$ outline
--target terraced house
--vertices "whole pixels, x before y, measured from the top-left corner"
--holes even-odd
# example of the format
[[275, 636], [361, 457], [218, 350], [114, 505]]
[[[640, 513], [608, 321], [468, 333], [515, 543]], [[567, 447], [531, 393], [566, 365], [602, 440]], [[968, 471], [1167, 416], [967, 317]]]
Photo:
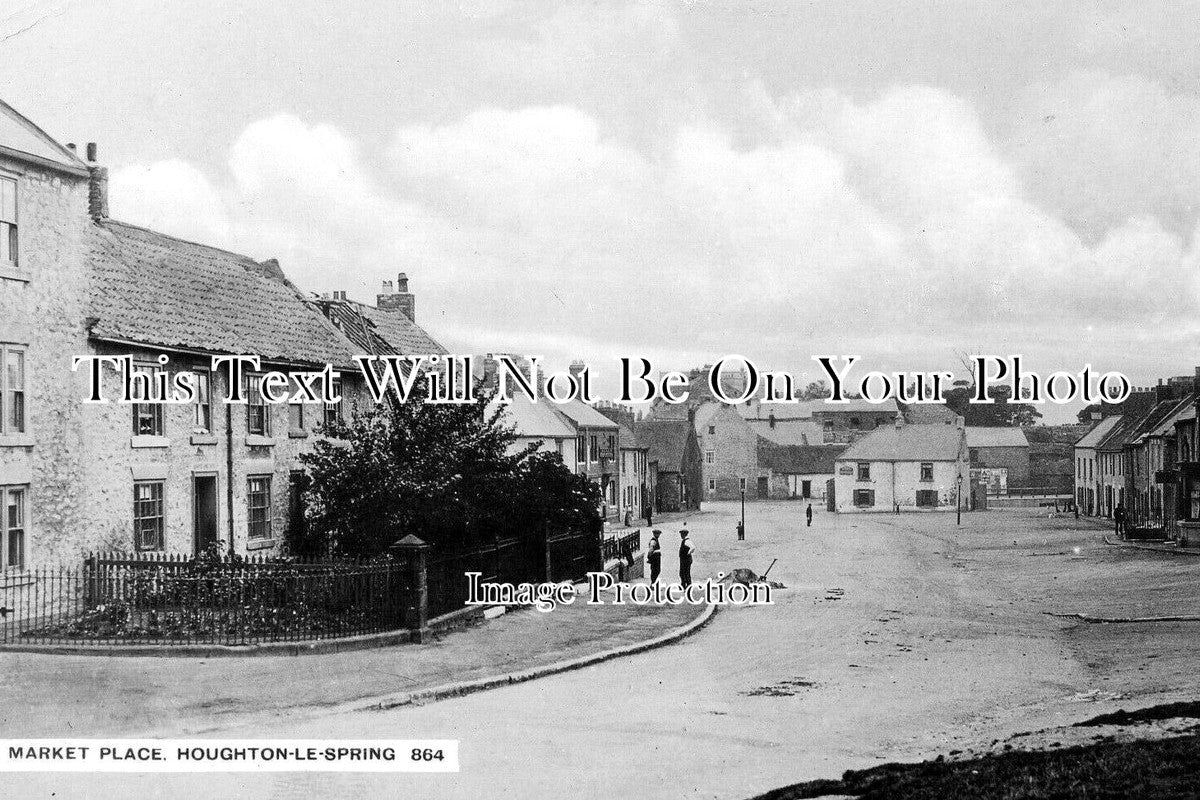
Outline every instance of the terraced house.
[[[310, 297], [291, 283], [275, 260], [263, 261], [109, 219], [106, 175], [91, 144], [85, 162], [7, 106], [0, 104], [0, 189], [3, 199], [4, 258], [0, 260], [0, 363], [4, 363], [0, 433], [0, 494], [4, 568], [72, 561], [88, 549], [193, 553], [213, 543], [238, 553], [279, 551], [290, 526], [303, 525], [301, 454], [312, 449], [321, 425], [370, 401], [353, 360], [354, 355], [445, 351], [413, 321], [414, 303], [402, 273], [399, 292], [386, 287], [373, 307], [347, 300]], [[275, 392], [295, 390], [300, 374], [319, 372], [329, 365], [341, 375], [326, 378], [342, 403], [266, 403], [263, 379], [268, 370], [288, 375]], [[127, 380], [143, 390], [164, 376], [169, 383], [181, 370], [196, 374], [197, 401], [188, 404], [116, 403]], [[256, 355], [261, 363], [240, 378], [244, 402], [225, 403], [231, 392], [224, 370], [211, 370], [213, 355]], [[76, 356], [132, 357], [130, 374], [116, 361], [100, 367], [104, 403], [86, 403], [90, 369], [71, 369]]]

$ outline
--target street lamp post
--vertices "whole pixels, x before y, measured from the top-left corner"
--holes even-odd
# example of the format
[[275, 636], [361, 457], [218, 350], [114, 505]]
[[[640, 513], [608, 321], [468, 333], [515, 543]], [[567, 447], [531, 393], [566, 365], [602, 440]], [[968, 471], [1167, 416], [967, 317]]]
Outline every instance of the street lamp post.
[[961, 525], [961, 520], [962, 500], [961, 496], [962, 480], [962, 476], [960, 472], [956, 477], [956, 504], [957, 518], [956, 525]]

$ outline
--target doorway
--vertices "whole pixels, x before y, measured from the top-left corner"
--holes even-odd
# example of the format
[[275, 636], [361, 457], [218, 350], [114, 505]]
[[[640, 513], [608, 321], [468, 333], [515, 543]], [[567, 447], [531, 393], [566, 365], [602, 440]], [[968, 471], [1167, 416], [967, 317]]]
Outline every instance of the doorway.
[[218, 540], [218, 502], [217, 475], [194, 475], [193, 480], [193, 520], [195, 553], [199, 555], [210, 545]]
[[767, 499], [769, 495], [769, 478], [766, 476], [760, 476], [757, 480], [757, 494], [759, 499]]

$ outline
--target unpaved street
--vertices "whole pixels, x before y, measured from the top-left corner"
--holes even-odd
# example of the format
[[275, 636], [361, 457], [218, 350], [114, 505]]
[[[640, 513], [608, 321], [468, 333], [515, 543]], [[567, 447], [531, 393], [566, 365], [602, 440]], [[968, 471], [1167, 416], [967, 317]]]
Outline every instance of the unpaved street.
[[[760, 572], [778, 557], [770, 576], [787, 584], [772, 607], [724, 609], [705, 630], [679, 644], [531, 683], [421, 707], [335, 716], [233, 733], [271, 737], [431, 737], [460, 739], [462, 773], [448, 776], [219, 776], [139, 779], [138, 790], [166, 797], [203, 786], [207, 793], [252, 791], [267, 797], [321, 796], [322, 787], [373, 795], [480, 797], [745, 797], [784, 784], [889, 760], [920, 757], [1125, 707], [1196, 696], [1195, 645], [1200, 624], [1086, 625], [1048, 617], [1045, 611], [1120, 616], [1200, 613], [1200, 558], [1106, 547], [1098, 530], [1069, 518], [1049, 520], [1026, 511], [965, 515], [959, 529], [952, 514], [817, 516], [812, 528], [804, 528], [802, 504], [748, 505], [747, 542], [735, 542], [736, 506], [715, 504], [689, 524], [698, 547], [697, 575], [744, 565]], [[116, 787], [114, 776], [90, 776], [89, 795], [100, 796]], [[46, 779], [49, 790], [81, 789], [59, 780]], [[673, 555], [677, 534], [668, 530], [665, 551]]]

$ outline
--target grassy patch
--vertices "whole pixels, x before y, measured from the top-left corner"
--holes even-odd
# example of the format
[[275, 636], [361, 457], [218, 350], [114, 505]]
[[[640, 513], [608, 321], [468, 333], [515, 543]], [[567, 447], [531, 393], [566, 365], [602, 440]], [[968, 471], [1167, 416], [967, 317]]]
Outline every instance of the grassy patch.
[[1189, 735], [1160, 740], [1097, 744], [1046, 752], [1015, 751], [963, 761], [936, 760], [915, 764], [887, 764], [861, 771], [847, 771], [841, 780], [818, 780], [781, 788], [760, 796], [757, 800], [790, 800], [834, 795], [909, 800], [942, 800], [946, 798], [985, 798], [999, 800], [1024, 798], [1109, 800], [1150, 797], [1160, 800], [1179, 800], [1200, 798], [1200, 735]]
[[1200, 701], [1186, 701], [1174, 703], [1163, 704], [1140, 710], [1129, 712], [1122, 709], [1112, 713], [1102, 715], [1077, 723], [1072, 727], [1085, 727], [1107, 725], [1127, 725], [1153, 721], [1158, 721], [1182, 717], [1193, 718], [1200, 718]]

